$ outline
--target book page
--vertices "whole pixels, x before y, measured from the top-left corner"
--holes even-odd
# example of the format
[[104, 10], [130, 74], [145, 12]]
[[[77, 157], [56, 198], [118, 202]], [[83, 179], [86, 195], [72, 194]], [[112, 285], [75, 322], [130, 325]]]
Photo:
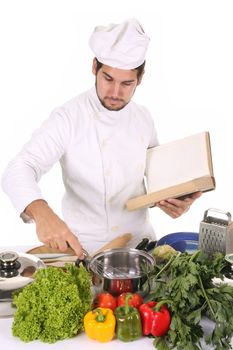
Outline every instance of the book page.
[[146, 172], [148, 193], [153, 192], [197, 178], [211, 175], [212, 170], [210, 167], [212, 163], [210, 162], [211, 158], [209, 143], [209, 135], [206, 131], [202, 133], [196, 134], [189, 137], [152, 148], [148, 150], [147, 159], [147, 167]]

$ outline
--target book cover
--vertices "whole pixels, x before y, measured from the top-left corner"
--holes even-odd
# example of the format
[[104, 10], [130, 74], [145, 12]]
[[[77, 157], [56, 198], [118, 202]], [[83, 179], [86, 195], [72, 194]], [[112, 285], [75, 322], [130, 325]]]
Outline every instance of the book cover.
[[215, 180], [214, 176], [209, 132], [203, 132], [152, 148], [147, 150], [146, 175], [147, 194], [137, 197], [129, 199], [126, 205], [128, 210], [133, 210], [153, 205], [158, 202], [170, 198], [177, 198], [185, 196], [198, 191], [206, 192], [215, 189]]

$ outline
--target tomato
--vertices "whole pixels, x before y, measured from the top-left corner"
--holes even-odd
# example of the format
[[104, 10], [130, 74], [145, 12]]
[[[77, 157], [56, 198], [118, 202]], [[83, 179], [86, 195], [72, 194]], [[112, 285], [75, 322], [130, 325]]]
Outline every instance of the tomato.
[[100, 293], [95, 297], [93, 305], [94, 308], [100, 307], [105, 308], [109, 308], [113, 310], [114, 311], [117, 306], [116, 298], [109, 293]]
[[[130, 298], [128, 302], [129, 306], [136, 307], [134, 308], [139, 308], [140, 305], [143, 304], [143, 299], [140, 294], [135, 293], [130, 295], [133, 296]], [[117, 306], [121, 306], [126, 304], [125, 303], [126, 295], [129, 293], [121, 293], [117, 298]]]

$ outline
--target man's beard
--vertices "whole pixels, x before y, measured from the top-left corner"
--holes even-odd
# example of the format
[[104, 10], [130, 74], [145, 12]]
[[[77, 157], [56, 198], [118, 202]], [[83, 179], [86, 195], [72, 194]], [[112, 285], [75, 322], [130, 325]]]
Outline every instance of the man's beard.
[[[97, 95], [99, 100], [103, 107], [105, 107], [107, 110], [112, 111], [119, 111], [125, 107], [129, 102], [125, 103], [126, 102], [122, 99], [115, 98], [111, 97], [106, 97], [103, 99], [102, 99], [99, 97], [96, 84], [95, 83], [96, 93]], [[105, 103], [105, 100], [109, 100], [111, 99], [117, 101], [123, 102], [123, 105], [119, 107], [111, 107]]]
[[105, 100], [112, 99], [116, 100], [114, 101], [119, 101], [124, 102], [124, 100], [120, 99], [113, 99], [115, 98], [109, 97], [105, 97], [105, 98], [101, 100], [99, 97], [99, 99], [102, 105], [107, 109], [111, 111], [119, 111], [125, 107], [126, 105], [126, 103], [122, 103], [124, 104], [119, 107], [111, 107], [105, 103]]

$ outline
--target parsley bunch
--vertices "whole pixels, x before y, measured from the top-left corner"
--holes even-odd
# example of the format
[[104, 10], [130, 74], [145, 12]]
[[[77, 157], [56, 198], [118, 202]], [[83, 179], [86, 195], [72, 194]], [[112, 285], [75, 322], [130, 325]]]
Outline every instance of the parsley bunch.
[[23, 341], [27, 342], [38, 339], [44, 342], [53, 343], [58, 340], [69, 338], [75, 335], [83, 329], [83, 318], [85, 314], [90, 308], [92, 298], [91, 291], [91, 283], [89, 274], [84, 267], [77, 267], [70, 264], [66, 264], [66, 271], [56, 267], [50, 267], [38, 270], [35, 274], [35, 280], [32, 284], [28, 285], [18, 294], [14, 296], [13, 302], [17, 308], [12, 327], [13, 335], [18, 337]]
[[[212, 346], [216, 350], [224, 350], [231, 349], [231, 339], [233, 335], [233, 287], [222, 284], [218, 285], [213, 285], [212, 279], [215, 277], [222, 278], [228, 267], [223, 255], [217, 252], [211, 260], [205, 253], [198, 251], [192, 255], [184, 253], [171, 257], [169, 261], [161, 265], [155, 266], [155, 286], [150, 295], [150, 299], [159, 300], [170, 299], [169, 308], [171, 312], [172, 319], [169, 332], [163, 338], [155, 338], [154, 343], [155, 347], [159, 350], [167, 350], [171, 349], [184, 350], [202, 350], [201, 340], [204, 336], [204, 341]], [[205, 335], [201, 323], [203, 316], [210, 318], [214, 323], [214, 328], [209, 335]]]

